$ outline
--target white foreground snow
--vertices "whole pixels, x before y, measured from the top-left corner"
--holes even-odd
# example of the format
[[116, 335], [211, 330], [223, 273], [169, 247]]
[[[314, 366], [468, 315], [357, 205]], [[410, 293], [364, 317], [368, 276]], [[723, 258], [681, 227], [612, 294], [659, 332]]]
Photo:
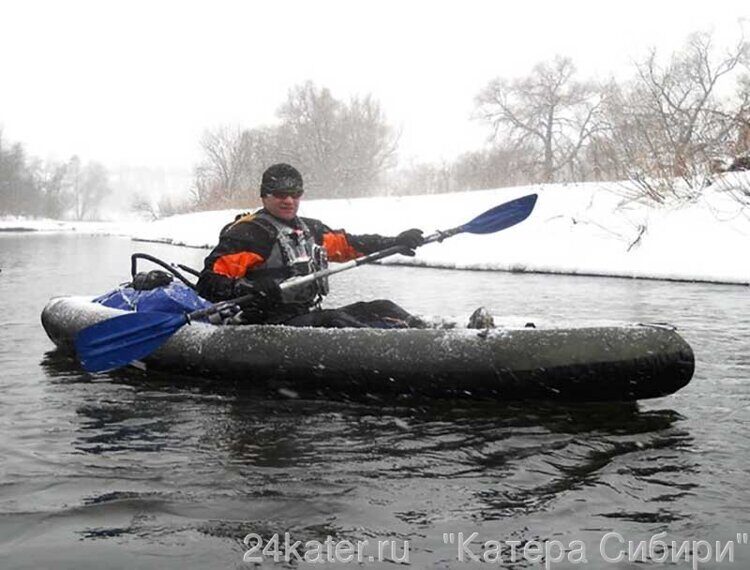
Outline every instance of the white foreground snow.
[[[627, 201], [621, 194], [622, 184], [587, 183], [579, 184], [532, 186], [425, 196], [367, 198], [346, 200], [302, 200], [300, 215], [321, 219], [333, 229], [344, 228], [351, 233], [376, 233], [392, 235], [411, 227], [419, 227], [427, 233], [460, 225], [493, 206], [529, 193], [538, 193], [539, 199], [531, 216], [519, 225], [491, 235], [461, 235], [419, 249], [415, 258], [394, 257], [391, 262], [455, 268], [546, 272], [703, 281], [750, 284], [750, 208], [744, 208], [729, 192], [709, 187], [696, 201], [676, 207], [655, 207]], [[219, 230], [239, 212], [232, 210], [181, 215], [154, 222], [73, 223], [49, 221], [0, 220], [0, 229], [22, 227], [44, 231], [73, 231], [97, 234], [129, 235], [135, 239], [161, 241], [180, 245], [212, 247], [216, 242]]]

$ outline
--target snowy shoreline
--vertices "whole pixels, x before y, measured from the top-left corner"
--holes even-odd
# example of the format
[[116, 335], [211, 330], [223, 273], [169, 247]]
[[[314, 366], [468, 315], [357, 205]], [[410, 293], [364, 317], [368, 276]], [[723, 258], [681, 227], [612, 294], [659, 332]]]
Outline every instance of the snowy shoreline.
[[[299, 214], [322, 220], [332, 228], [343, 228], [352, 233], [375, 233], [393, 235], [408, 227], [419, 227], [428, 233], [462, 224], [495, 205], [529, 193], [539, 193], [538, 204], [529, 219], [516, 226], [492, 235], [459, 235], [441, 244], [430, 244], [418, 250], [415, 258], [395, 257], [389, 263], [451, 269], [508, 271], [750, 285], [750, 264], [742, 252], [750, 251], [750, 212], [731, 194], [718, 188], [707, 188], [695, 202], [671, 207], [652, 207], [626, 200], [621, 194], [622, 185], [617, 183], [587, 183], [581, 184], [531, 186], [435, 195], [303, 201]], [[0, 219], [0, 232], [19, 231], [68, 232], [129, 237], [134, 240], [208, 249], [215, 244], [220, 229], [237, 215], [236, 209], [180, 215], [152, 222], [129, 220], [114, 222], [64, 222], [49, 220]]]

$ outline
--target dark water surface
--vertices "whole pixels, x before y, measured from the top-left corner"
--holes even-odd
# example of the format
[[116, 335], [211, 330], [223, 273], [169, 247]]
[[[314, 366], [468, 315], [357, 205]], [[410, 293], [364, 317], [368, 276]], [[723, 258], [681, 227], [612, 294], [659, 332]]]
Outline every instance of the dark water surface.
[[[368, 266], [333, 278], [331, 305], [388, 296], [416, 313], [464, 318], [481, 303], [504, 320], [579, 320], [666, 321], [677, 325], [696, 352], [697, 368], [693, 382], [676, 395], [635, 404], [557, 405], [531, 402], [504, 404], [439, 401], [367, 401], [296, 399], [249, 389], [240, 391], [195, 380], [130, 371], [98, 376], [84, 375], [73, 362], [54, 353], [38, 319], [47, 298], [60, 294], [99, 294], [128, 278], [130, 252], [142, 251], [198, 267], [206, 251], [132, 242], [120, 238], [66, 235], [0, 234], [0, 568], [249, 568], [242, 537], [255, 532], [265, 540], [288, 531], [293, 540], [396, 540], [396, 558], [408, 539], [411, 567], [470, 567], [458, 562], [458, 548], [442, 533], [478, 533], [470, 549], [481, 556], [483, 541], [557, 541], [572, 549], [581, 541], [591, 568], [630, 567], [625, 558], [619, 565], [605, 563], [598, 546], [609, 531], [636, 542], [663, 532], [672, 540], [738, 541], [737, 533], [750, 533], [750, 291], [747, 287]], [[705, 562], [699, 567], [750, 568], [750, 545], [736, 544], [733, 562]], [[530, 549], [531, 561], [518, 556], [514, 567], [539, 567]], [[628, 548], [615, 540], [608, 543], [608, 557]], [[549, 562], [550, 567], [578, 567], [565, 556], [563, 562]], [[509, 563], [511, 552], [506, 543], [501, 559]], [[382, 566], [364, 559], [363, 567]], [[267, 557], [261, 567], [274, 566]]]

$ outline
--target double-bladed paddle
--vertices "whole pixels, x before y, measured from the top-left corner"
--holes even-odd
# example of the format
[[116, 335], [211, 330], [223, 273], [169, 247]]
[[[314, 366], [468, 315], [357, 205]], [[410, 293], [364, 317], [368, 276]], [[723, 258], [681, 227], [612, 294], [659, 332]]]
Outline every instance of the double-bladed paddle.
[[[132, 312], [106, 320], [81, 330], [76, 337], [75, 343], [78, 356], [83, 368], [90, 372], [103, 372], [113, 370], [146, 357], [156, 350], [182, 327], [192, 321], [237, 305], [241, 305], [258, 297], [256, 292], [231, 300], [218, 303], [207, 308], [184, 314], [157, 312]], [[526, 219], [532, 211], [537, 199], [537, 194], [531, 194], [499, 205], [483, 213], [466, 223], [451, 229], [436, 232], [426, 237], [423, 244], [437, 242], [461, 233], [482, 234], [495, 233], [517, 224]], [[279, 288], [283, 291], [299, 287], [316, 280], [400, 253], [406, 249], [402, 246], [393, 246], [336, 266], [315, 272], [308, 275], [290, 278], [280, 283]]]

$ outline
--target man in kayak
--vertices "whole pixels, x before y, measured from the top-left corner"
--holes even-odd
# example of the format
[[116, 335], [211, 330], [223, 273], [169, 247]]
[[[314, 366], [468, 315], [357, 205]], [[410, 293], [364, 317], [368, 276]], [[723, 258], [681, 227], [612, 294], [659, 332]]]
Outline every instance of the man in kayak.
[[302, 176], [293, 166], [281, 163], [272, 165], [263, 173], [260, 190], [263, 208], [256, 212], [239, 216], [221, 230], [218, 244], [206, 259], [197, 286], [199, 295], [213, 302], [228, 300], [256, 292], [255, 301], [242, 307], [241, 321], [245, 323], [262, 323], [326, 327], [422, 327], [424, 323], [391, 301], [383, 300], [356, 303], [337, 309], [320, 309], [320, 303], [329, 290], [327, 280], [321, 280], [281, 293], [279, 282], [294, 276], [305, 275], [325, 268], [328, 261], [345, 262], [393, 246], [403, 246], [405, 255], [414, 255], [414, 249], [423, 243], [422, 230], [409, 229], [394, 237], [376, 235], [353, 235], [341, 230], [333, 230], [318, 220], [298, 217], [297, 213], [304, 190]]

